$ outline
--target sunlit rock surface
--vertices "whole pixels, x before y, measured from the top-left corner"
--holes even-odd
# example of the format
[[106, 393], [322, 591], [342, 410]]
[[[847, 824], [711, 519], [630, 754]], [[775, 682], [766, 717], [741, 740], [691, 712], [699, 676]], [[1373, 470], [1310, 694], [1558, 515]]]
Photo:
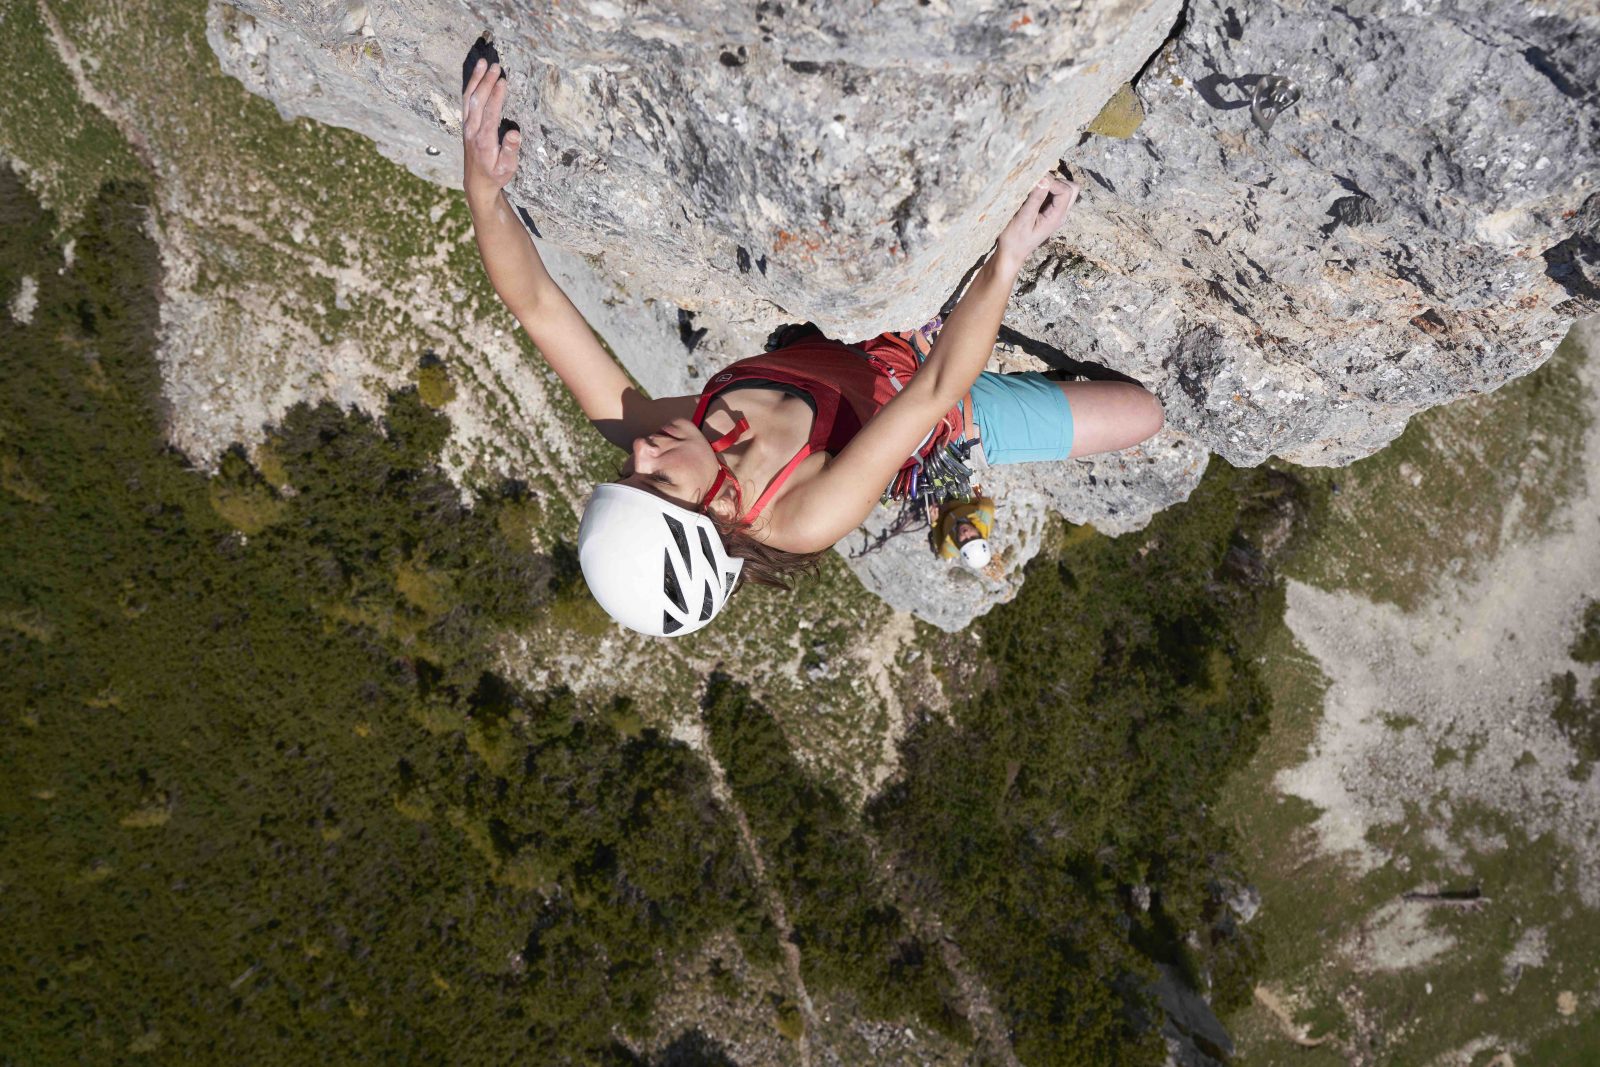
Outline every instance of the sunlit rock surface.
[[[1182, 30], [1138, 81], [1149, 117], [1130, 141], [1091, 137], [1067, 156], [1088, 189], [1076, 225], [1025, 285], [1010, 324], [1069, 357], [1109, 364], [1154, 386], [1166, 404], [1170, 421], [1234, 463], [1255, 464], [1274, 454], [1305, 464], [1343, 464], [1383, 447], [1417, 411], [1492, 388], [1543, 363], [1583, 309], [1596, 309], [1597, 152], [1600, 148], [1600, 22], [1593, 6], [1541, 6], [1489, 3], [1232, 4], [1195, 0]], [[1288, 75], [1305, 94], [1265, 132], [1254, 122], [1248, 100], [1257, 77]]]
[[[1279, 455], [1301, 463], [1343, 464], [1384, 446], [1416, 411], [1495, 386], [1538, 365], [1598, 294], [1600, 21], [1589, 4], [1318, 2], [1291, 5], [1172, 2], [729, 4], [570, 2], [520, 13], [512, 6], [454, 0], [397, 0], [381, 4], [249, 1], [212, 5], [210, 38], [224, 68], [284, 111], [365, 131], [385, 154], [442, 183], [458, 181], [460, 58], [478, 32], [492, 29], [514, 79], [508, 112], [525, 130], [524, 162], [511, 194], [531, 211], [557, 274], [639, 380], [655, 394], [695, 391], [714, 367], [752, 351], [775, 324], [811, 319], [846, 340], [925, 321], [958, 287], [1036, 175], [1061, 158], [1086, 189], [1073, 221], [1026, 269], [1002, 338], [1048, 365], [1098, 364], [1135, 377], [1163, 397], [1170, 430], [1126, 456], [988, 472], [985, 487], [1001, 495], [1003, 577], [990, 581], [935, 565], [921, 535], [902, 536], [852, 562], [865, 581], [894, 605], [953, 629], [1012, 595], [1050, 512], [1122, 533], [1189, 494], [1210, 451], [1241, 464]], [[1127, 140], [1082, 133], [1121, 83], [1132, 81], [1147, 117]], [[1264, 130], [1248, 104], [1258, 78], [1287, 75], [1304, 95]], [[856, 554], [889, 520], [880, 514], [840, 550]]]
[[285, 110], [368, 132], [386, 155], [440, 181], [458, 181], [460, 73], [466, 48], [482, 29], [491, 31], [512, 78], [506, 114], [525, 130], [524, 164], [511, 189], [553, 241], [573, 250], [606, 255], [606, 268], [641, 294], [732, 319], [799, 316], [837, 335], [861, 336], [929, 318], [1032, 184], [1161, 42], [1177, 15], [1179, 0], [1050, 3], [692, 2], [636, 3], [588, 0], [530, 6], [449, 0], [394, 0], [384, 3], [246, 0], [238, 8], [254, 17], [212, 36], [226, 67]]

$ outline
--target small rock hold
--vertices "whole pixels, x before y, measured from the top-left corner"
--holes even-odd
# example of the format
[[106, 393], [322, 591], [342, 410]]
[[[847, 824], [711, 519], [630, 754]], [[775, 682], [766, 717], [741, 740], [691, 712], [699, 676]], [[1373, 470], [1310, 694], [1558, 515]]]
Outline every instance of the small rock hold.
[[1088, 132], [1114, 138], [1123, 139], [1130, 137], [1144, 121], [1145, 113], [1142, 103], [1130, 83], [1123, 83], [1087, 127]]
[[679, 308], [678, 313], [678, 327], [680, 340], [688, 352], [693, 352], [708, 331], [706, 327], [695, 328], [694, 323], [695, 312]]
[[1338, 198], [1328, 209], [1328, 214], [1338, 224], [1350, 226], [1385, 222], [1391, 215], [1393, 210], [1370, 197], [1359, 195], [1352, 195]]
[[1414, 326], [1430, 334], [1436, 335], [1448, 333], [1448, 324], [1440, 313], [1435, 309], [1430, 309], [1414, 317], [1409, 322]]
[[369, 13], [368, 4], [362, 0], [347, 0], [342, 6], [339, 24], [340, 32], [345, 35], [352, 36], [362, 35], [368, 28]]

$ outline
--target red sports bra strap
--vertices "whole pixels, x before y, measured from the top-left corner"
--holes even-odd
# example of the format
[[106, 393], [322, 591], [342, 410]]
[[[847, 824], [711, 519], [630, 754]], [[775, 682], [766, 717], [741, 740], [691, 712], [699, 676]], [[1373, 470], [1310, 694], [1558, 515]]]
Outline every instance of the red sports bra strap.
[[812, 452], [812, 445], [808, 442], [800, 448], [783, 469], [777, 474], [752, 507], [740, 521], [746, 525], [752, 523], [792, 473]]
[[741, 416], [729, 431], [710, 443], [710, 447], [714, 453], [721, 453], [729, 448], [738, 441], [749, 428], [748, 420]]

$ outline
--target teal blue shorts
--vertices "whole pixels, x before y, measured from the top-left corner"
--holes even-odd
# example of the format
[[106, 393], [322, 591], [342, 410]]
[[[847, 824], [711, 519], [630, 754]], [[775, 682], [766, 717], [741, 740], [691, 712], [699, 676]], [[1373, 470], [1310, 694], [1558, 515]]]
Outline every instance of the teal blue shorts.
[[1073, 417], [1069, 402], [1057, 383], [1036, 372], [1001, 374], [985, 371], [978, 376], [971, 389], [972, 419], [978, 425], [984, 459], [990, 465], [1061, 460], [1069, 456], [1074, 441]]

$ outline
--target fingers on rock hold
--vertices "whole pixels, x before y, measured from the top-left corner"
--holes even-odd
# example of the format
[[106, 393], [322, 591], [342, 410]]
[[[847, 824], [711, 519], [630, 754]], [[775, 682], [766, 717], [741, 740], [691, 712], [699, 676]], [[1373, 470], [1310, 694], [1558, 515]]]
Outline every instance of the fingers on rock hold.
[[[477, 39], [469, 50], [463, 65], [463, 93], [477, 71], [477, 66], [480, 61], [484, 64], [484, 70], [500, 63], [500, 57], [492, 42], [492, 34], [486, 31]], [[500, 76], [504, 77], [503, 69]]]

